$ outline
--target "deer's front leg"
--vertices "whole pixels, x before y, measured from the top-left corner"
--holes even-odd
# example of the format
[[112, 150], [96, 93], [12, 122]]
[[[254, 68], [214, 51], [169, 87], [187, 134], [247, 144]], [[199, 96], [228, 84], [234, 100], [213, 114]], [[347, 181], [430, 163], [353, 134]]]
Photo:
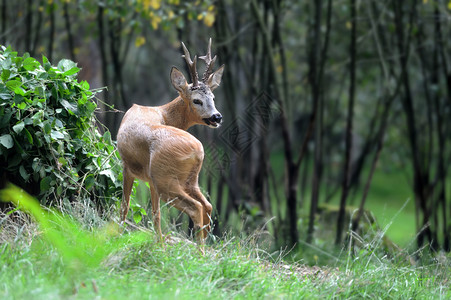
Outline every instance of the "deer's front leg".
[[205, 231], [205, 236], [211, 230], [212, 212], [212, 206], [211, 204], [202, 193], [196, 183], [196, 185], [192, 188], [190, 189], [189, 194], [196, 200], [201, 203], [201, 204], [203, 208], [202, 214], [203, 212], [203, 222], [202, 227]]
[[203, 227], [204, 223], [203, 219], [204, 211], [202, 204], [180, 188], [179, 192], [177, 193], [175, 197], [171, 197], [170, 204], [176, 208], [180, 211], [186, 213], [190, 217], [194, 224], [194, 229], [196, 233], [196, 237], [199, 242], [203, 244], [207, 235], [207, 230]]

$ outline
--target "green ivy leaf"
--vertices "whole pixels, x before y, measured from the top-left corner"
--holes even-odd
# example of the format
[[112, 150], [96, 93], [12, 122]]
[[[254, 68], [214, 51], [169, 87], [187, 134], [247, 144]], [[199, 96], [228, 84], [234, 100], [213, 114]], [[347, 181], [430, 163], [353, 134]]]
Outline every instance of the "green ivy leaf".
[[87, 81], [83, 81], [82, 80], [81, 85], [84, 90], [89, 90], [90, 88], [90, 86], [88, 82]]
[[19, 169], [19, 172], [22, 177], [25, 181], [26, 182], [27, 182], [30, 176], [30, 173], [29, 175], [22, 164]]
[[78, 113], [78, 111], [77, 106], [74, 105], [68, 101], [64, 99], [61, 102], [61, 104], [69, 113], [74, 114]]
[[27, 106], [28, 105], [24, 102], [22, 102], [18, 104], [17, 105], [16, 107], [21, 110], [24, 110]]
[[68, 59], [63, 59], [58, 63], [57, 67], [60, 71], [65, 72], [67, 72], [74, 68], [76, 68], [76, 63]]
[[52, 178], [48, 176], [45, 176], [40, 182], [40, 187], [41, 193], [45, 192], [49, 190], [51, 186]]
[[40, 63], [35, 59], [31, 57], [27, 57], [23, 62], [23, 67], [28, 71], [33, 71], [37, 69], [40, 65]]
[[64, 139], [64, 134], [58, 131], [56, 131], [52, 130], [50, 136], [51, 134], [51, 138], [54, 139]]
[[6, 81], [6, 86], [9, 90], [14, 91], [14, 90], [22, 85], [22, 82], [18, 80], [11, 80], [7, 82]]
[[27, 138], [29, 143], [32, 145], [33, 145], [33, 138], [31, 134], [27, 128], [24, 128], [24, 132]]
[[79, 72], [80, 70], [80, 68], [76, 67], [74, 67], [68, 70], [63, 73], [64, 76], [70, 76], [75, 74]]
[[18, 134], [23, 130], [25, 125], [24, 122], [21, 122], [13, 126], [13, 128], [12, 128], [14, 132], [16, 132]]
[[136, 214], [133, 214], [133, 218], [136, 224], [138, 224], [142, 219], [142, 215], [138, 213], [134, 213]]
[[116, 177], [114, 173], [111, 169], [105, 169], [107, 170], [103, 170], [99, 173], [102, 175], [104, 175], [110, 178], [113, 182], [116, 181]]
[[5, 148], [9, 149], [13, 147], [14, 143], [14, 142], [10, 134], [7, 134], [0, 136], [0, 144], [4, 146]]
[[14, 90], [14, 92], [17, 96], [18, 95], [24, 96], [26, 92], [25, 91], [21, 86], [17, 86]]
[[10, 69], [12, 64], [12, 62], [11, 58], [8, 58], [6, 59], [2, 61], [1, 60], [0, 66], [1, 64], [2, 69]]
[[8, 100], [12, 98], [11, 94], [10, 93], [0, 92], [0, 98], [3, 100]]
[[1, 79], [4, 83], [5, 82], [9, 79], [11, 72], [9, 69], [3, 69], [2, 73], [1, 74]]
[[93, 187], [95, 183], [95, 179], [93, 174], [89, 174], [86, 178], [84, 184], [85, 184], [85, 188], [88, 190], [89, 190]]
[[50, 134], [52, 129], [52, 126], [51, 125], [48, 121], [44, 123], [44, 127], [43, 127], [45, 135], [46, 134]]

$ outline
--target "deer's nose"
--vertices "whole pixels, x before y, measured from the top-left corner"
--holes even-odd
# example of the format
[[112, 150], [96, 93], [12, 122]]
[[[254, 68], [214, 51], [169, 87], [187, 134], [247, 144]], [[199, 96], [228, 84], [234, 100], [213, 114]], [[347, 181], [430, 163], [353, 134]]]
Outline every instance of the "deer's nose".
[[221, 123], [222, 119], [222, 115], [219, 113], [212, 115], [210, 119], [213, 122], [217, 123]]

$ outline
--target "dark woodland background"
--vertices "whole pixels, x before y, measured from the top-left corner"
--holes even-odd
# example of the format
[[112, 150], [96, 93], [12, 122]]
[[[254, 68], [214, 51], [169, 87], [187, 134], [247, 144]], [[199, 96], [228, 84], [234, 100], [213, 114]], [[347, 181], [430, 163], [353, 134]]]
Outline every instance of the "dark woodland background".
[[[217, 131], [201, 126], [189, 130], [204, 143], [206, 155], [200, 183], [215, 207], [215, 233], [219, 235], [238, 220], [245, 221], [245, 228], [267, 228], [278, 245], [293, 245], [303, 241], [313, 243], [321, 227], [334, 228], [326, 243], [342, 244], [350, 232], [360, 232], [368, 218], [364, 213], [369, 202], [382, 206], [391, 200], [403, 204], [407, 199], [372, 195], [372, 178], [387, 178], [379, 183], [388, 190], [387, 195], [394, 194], [403, 186], [408, 186], [416, 228], [396, 228], [401, 231], [413, 230], [416, 248], [427, 245], [433, 250], [451, 251], [451, 184], [449, 168], [451, 161], [451, 25], [451, 2], [447, 0], [345, 0], [341, 1], [323, 0], [294, 1], [284, 0], [135, 1], [103, 0], [22, 0], [14, 1], [0, 0], [0, 44], [40, 59], [43, 54], [55, 65], [61, 58], [70, 58], [82, 68], [78, 79], [88, 81], [93, 89], [107, 87], [100, 95], [97, 117], [115, 136], [123, 113], [133, 104], [160, 105], [177, 97], [170, 83], [169, 72], [172, 65], [186, 69], [182, 58], [180, 40], [187, 45], [192, 55], [205, 55], [209, 36], [213, 39], [213, 53], [218, 55], [219, 65], [226, 65], [221, 87], [215, 91], [217, 107], [224, 117], [224, 124]], [[392, 178], [392, 173], [403, 174]]]

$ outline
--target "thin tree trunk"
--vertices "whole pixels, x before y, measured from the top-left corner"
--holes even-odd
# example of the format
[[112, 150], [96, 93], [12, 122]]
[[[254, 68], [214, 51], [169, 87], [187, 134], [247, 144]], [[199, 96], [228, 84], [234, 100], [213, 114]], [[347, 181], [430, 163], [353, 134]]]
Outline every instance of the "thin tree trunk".
[[50, 17], [49, 15], [50, 21], [49, 39], [48, 42], [48, 58], [50, 62], [53, 60], [53, 48], [55, 32], [55, 10], [56, 4], [52, 2], [52, 3], [47, 4], [49, 5], [49, 11]]
[[[442, 221], [443, 245], [443, 249], [448, 252], [451, 250], [450, 239], [450, 234], [448, 231], [448, 227], [446, 203], [446, 181], [445, 156], [444, 152], [446, 148], [446, 140], [443, 127], [444, 127], [443, 113], [440, 101], [440, 97], [436, 91], [434, 97], [434, 104], [437, 130], [438, 150], [437, 168], [438, 192], [438, 206], [441, 206], [442, 212]], [[443, 53], [443, 45], [440, 20], [441, 16], [438, 6], [436, 6], [434, 11], [435, 31], [434, 64], [433, 69], [432, 84], [439, 85], [439, 77], [440, 59], [442, 58], [441, 53]], [[445, 69], [446, 67], [443, 61], [441, 63]], [[440, 217], [437, 213], [436, 220]], [[437, 232], [439, 229], [437, 226]]]
[[122, 72], [122, 66], [120, 60], [121, 32], [122, 28], [121, 27], [122, 21], [119, 19], [115, 19], [113, 20], [109, 20], [108, 25], [110, 48], [111, 61], [113, 65], [114, 75], [113, 89], [117, 92], [118, 97], [115, 102], [121, 110], [125, 110], [127, 106], [127, 102], [125, 93], [124, 88]]
[[[7, 11], [7, 0], [2, 0], [1, 5], [1, 20], [0, 24], [1, 24], [0, 32], [2, 33], [6, 32], [7, 16], [8, 16]], [[6, 40], [6, 34], [3, 39], [2, 36], [4, 34], [0, 34], [0, 44], [4, 44]]]
[[[430, 241], [432, 237], [429, 225], [429, 220], [430, 214], [426, 204], [427, 199], [425, 193], [426, 188], [423, 173], [420, 162], [420, 155], [417, 138], [418, 138], [418, 133], [416, 127], [416, 119], [413, 104], [408, 71], [407, 73], [408, 55], [410, 32], [409, 35], [409, 39], [405, 41], [404, 33], [403, 18], [403, 5], [395, 1], [394, 3], [395, 21], [395, 28], [397, 36], [397, 40], [399, 55], [398, 57], [401, 69], [401, 80], [404, 90], [404, 95], [402, 99], [402, 102], [405, 113], [407, 125], [409, 142], [411, 150], [413, 169], [414, 167], [414, 191], [418, 207], [421, 211], [423, 215], [422, 224], [419, 228], [425, 228], [417, 234], [417, 245], [419, 249], [423, 246], [425, 237]], [[412, 4], [414, 7], [415, 3]]]
[[76, 60], [75, 55], [73, 37], [71, 26], [71, 23], [69, 15], [68, 6], [68, 2], [66, 1], [64, 1], [63, 7], [65, 24], [68, 40], [68, 46], [71, 60], [74, 61]]
[[25, 43], [25, 47], [26, 51], [30, 51], [31, 50], [32, 40], [32, 22], [33, 24], [32, 0], [27, 0], [27, 10], [25, 22], [26, 24], [25, 37], [24, 41]]
[[[104, 87], [108, 87], [109, 85], [107, 66], [107, 56], [105, 46], [105, 40], [104, 19], [103, 21], [104, 15], [104, 7], [99, 4], [97, 12], [97, 22], [98, 32], [99, 40], [98, 38], [100, 54], [101, 61], [101, 65], [102, 83]], [[109, 123], [106, 125], [112, 125], [109, 119], [106, 115], [105, 107], [104, 103], [100, 102], [99, 101], [99, 105], [101, 109], [101, 112], [99, 116], [100, 121], [104, 124]], [[105, 91], [103, 94], [103, 99], [105, 103], [109, 103], [109, 91]]]
[[[35, 33], [32, 45], [30, 52], [30, 55], [33, 56], [35, 55], [37, 47], [37, 45], [40, 39], [40, 35], [42, 23], [43, 12], [40, 10], [38, 10], [38, 17], [35, 28]], [[39, 7], [43, 6], [43, 0], [40, 0], [38, 4], [38, 8]]]
[[353, 126], [353, 115], [355, 96], [355, 88], [356, 44], [356, 33], [357, 19], [356, 21], [357, 13], [355, 0], [350, 0], [351, 14], [351, 32], [350, 55], [350, 75], [349, 98], [346, 133], [345, 156], [344, 168], [342, 182], [342, 192], [337, 222], [337, 227], [335, 243], [337, 245], [341, 244], [343, 230], [345, 219], [345, 214], [346, 202], [349, 190], [349, 184], [351, 165], [351, 158]]

